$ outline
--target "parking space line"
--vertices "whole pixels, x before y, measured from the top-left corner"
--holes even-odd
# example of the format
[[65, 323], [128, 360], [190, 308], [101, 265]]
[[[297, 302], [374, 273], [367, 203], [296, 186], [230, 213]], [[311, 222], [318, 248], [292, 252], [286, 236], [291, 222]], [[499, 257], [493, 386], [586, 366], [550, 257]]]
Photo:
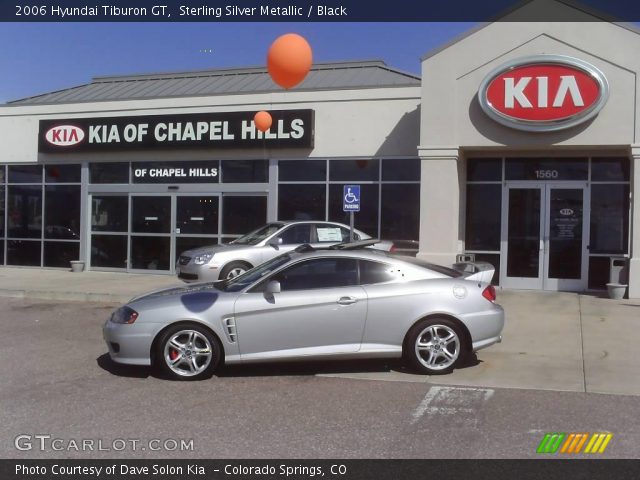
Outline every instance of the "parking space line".
[[432, 386], [426, 394], [421, 402], [412, 414], [411, 424], [418, 422], [425, 414], [430, 415], [438, 414], [441, 415], [451, 415], [461, 413], [473, 413], [491, 398], [495, 391], [490, 389], [467, 387], [452, 387]]

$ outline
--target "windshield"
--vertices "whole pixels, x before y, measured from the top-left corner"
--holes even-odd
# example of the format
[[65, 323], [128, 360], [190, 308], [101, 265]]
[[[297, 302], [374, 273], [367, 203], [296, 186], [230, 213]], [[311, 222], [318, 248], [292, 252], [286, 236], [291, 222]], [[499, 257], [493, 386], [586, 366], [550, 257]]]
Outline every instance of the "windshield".
[[229, 243], [236, 245], [256, 245], [279, 230], [284, 225], [276, 223], [271, 223], [257, 229]]
[[223, 291], [234, 292], [240, 291], [272, 272], [291, 260], [291, 256], [287, 253], [286, 253], [272, 259], [269, 261], [259, 266], [249, 270], [243, 274], [233, 278], [214, 283], [216, 288]]

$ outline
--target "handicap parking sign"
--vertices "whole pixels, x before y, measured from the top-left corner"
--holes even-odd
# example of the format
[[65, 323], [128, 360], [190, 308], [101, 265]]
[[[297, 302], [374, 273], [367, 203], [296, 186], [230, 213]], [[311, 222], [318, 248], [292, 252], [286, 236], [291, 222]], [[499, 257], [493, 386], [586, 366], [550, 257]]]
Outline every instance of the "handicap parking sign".
[[343, 192], [343, 212], [360, 212], [360, 185], [344, 185]]

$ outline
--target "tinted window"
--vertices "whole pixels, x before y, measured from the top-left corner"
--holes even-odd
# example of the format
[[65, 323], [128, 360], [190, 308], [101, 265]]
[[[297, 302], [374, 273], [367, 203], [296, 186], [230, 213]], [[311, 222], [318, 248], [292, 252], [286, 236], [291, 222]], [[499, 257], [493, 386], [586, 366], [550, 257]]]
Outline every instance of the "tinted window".
[[360, 260], [360, 284], [366, 285], [371, 284], [382, 283], [394, 280], [397, 277], [398, 269], [390, 265], [372, 261]]
[[375, 181], [379, 179], [379, 160], [375, 159], [376, 160], [358, 159], [360, 160], [336, 160], [330, 161], [330, 180], [335, 181], [349, 181], [362, 180]]
[[466, 210], [466, 220], [465, 243], [467, 250], [500, 250], [501, 205], [502, 185], [498, 184], [469, 184], [467, 187]]
[[98, 196], [94, 195], [92, 198], [92, 204], [91, 223], [93, 231], [101, 231], [126, 232], [128, 228], [128, 197], [123, 195], [121, 196]]
[[9, 173], [8, 178], [9, 183], [42, 183], [42, 165], [9, 165], [8, 168]]
[[81, 179], [81, 170], [80, 165], [66, 165], [47, 165], [45, 168], [45, 182], [50, 183], [80, 183]]
[[55, 267], [68, 268], [71, 261], [79, 259], [79, 242], [52, 242], [46, 241], [44, 244], [44, 267]]
[[590, 240], [590, 253], [627, 253], [628, 245], [629, 210], [629, 185], [621, 184], [593, 184], [591, 194], [591, 217]]
[[314, 184], [308, 185], [280, 184], [278, 187], [278, 218], [282, 220], [325, 220], [326, 200], [326, 188], [325, 184], [319, 185]]
[[[79, 240], [80, 226], [80, 185], [49, 185], [45, 187], [45, 238], [66, 239], [70, 240], [72, 239]], [[45, 262], [45, 266], [55, 266], [48, 264]]]
[[387, 239], [404, 240], [418, 240], [419, 236], [420, 194], [420, 184], [383, 184], [381, 187], [382, 192], [381, 207], [381, 238]]
[[477, 159], [470, 158], [467, 162], [467, 181], [501, 181], [502, 177], [502, 164], [501, 159], [497, 158]]
[[268, 160], [228, 160], [221, 162], [222, 174], [222, 181], [225, 183], [266, 183], [268, 180]]
[[348, 258], [323, 258], [304, 261], [286, 269], [274, 275], [271, 279], [279, 281], [281, 286], [282, 291], [302, 290], [311, 289], [350, 286], [349, 285], [357, 285], [357, 260]]
[[420, 181], [421, 167], [420, 159], [390, 159], [382, 161], [382, 181]]
[[[42, 210], [42, 186], [8, 186], [8, 203], [7, 214], [8, 236], [16, 238], [41, 238]], [[27, 246], [27, 250], [33, 247]], [[38, 264], [40, 263], [38, 253]]]
[[287, 228], [279, 235], [282, 240], [282, 244], [286, 245], [309, 243], [311, 242], [310, 229], [311, 225], [307, 224], [303, 224], [299, 225], [294, 225]]
[[93, 235], [91, 247], [91, 265], [95, 267], [126, 268], [127, 252], [127, 235]]
[[592, 158], [592, 181], [628, 181], [630, 177], [630, 163], [628, 158]]
[[267, 196], [225, 196], [223, 199], [223, 233], [228, 234], [245, 234], [265, 224], [267, 215]]
[[171, 198], [168, 196], [156, 197], [158, 196], [141, 196], [132, 198], [132, 231], [142, 233], [170, 233], [171, 202]]
[[129, 164], [125, 162], [126, 163], [96, 163], [90, 164], [89, 171], [90, 169], [90, 183], [95, 184], [113, 184], [118, 183], [125, 184], [129, 183]]
[[281, 160], [278, 164], [279, 173], [278, 174], [280, 181], [326, 181], [326, 160]]
[[520, 158], [518, 159], [507, 159], [505, 166], [505, 176], [506, 180], [588, 180], [588, 164], [587, 159], [550, 159], [528, 158]]

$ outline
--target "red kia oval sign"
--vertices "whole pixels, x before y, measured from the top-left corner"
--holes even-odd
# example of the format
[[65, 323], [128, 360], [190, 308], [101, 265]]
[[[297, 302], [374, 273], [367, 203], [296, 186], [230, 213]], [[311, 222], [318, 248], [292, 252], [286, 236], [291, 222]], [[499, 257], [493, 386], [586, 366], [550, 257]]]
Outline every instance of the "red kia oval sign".
[[79, 144], [85, 138], [85, 132], [79, 127], [71, 125], [58, 125], [50, 128], [45, 134], [45, 139], [52, 145], [64, 147]]
[[478, 95], [478, 99], [484, 112], [496, 121], [509, 127], [529, 131], [552, 131], [568, 128], [586, 121], [596, 115], [604, 105], [608, 97], [608, 83], [603, 73], [595, 67], [585, 62], [571, 57], [551, 55], [540, 55], [518, 59], [502, 65], [488, 74], [482, 82]]

